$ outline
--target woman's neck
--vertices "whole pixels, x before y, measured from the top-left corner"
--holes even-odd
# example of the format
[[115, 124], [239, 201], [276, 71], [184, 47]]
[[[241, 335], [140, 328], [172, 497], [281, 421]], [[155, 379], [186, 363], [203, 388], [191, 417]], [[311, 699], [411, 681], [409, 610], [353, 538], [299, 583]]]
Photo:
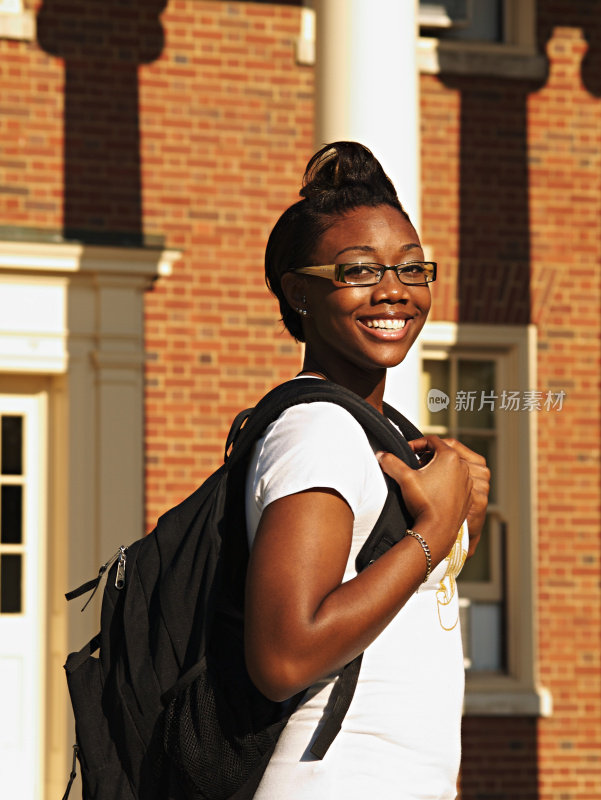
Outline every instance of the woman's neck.
[[332, 365], [326, 369], [322, 367], [309, 357], [305, 357], [302, 370], [298, 375], [320, 377], [334, 382], [352, 391], [364, 399], [381, 413], [383, 412], [383, 399], [386, 377], [386, 369], [375, 370], [368, 373], [356, 370], [352, 374], [342, 366]]

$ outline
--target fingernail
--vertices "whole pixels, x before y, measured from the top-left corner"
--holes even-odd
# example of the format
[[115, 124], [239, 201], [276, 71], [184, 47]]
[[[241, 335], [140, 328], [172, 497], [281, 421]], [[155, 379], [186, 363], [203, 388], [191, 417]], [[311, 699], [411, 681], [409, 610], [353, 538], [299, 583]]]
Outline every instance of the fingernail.
[[383, 457], [384, 457], [385, 453], [384, 451], [379, 451], [375, 453], [377, 459], [379, 463]]

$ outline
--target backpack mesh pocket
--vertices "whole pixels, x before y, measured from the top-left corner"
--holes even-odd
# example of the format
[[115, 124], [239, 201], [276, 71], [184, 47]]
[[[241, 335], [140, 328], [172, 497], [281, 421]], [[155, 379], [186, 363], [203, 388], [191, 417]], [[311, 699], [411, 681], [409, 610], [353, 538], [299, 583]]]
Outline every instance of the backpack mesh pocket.
[[264, 768], [288, 717], [281, 718], [281, 705], [267, 700], [257, 691], [243, 670], [235, 675], [205, 668], [190, 684], [179, 691], [166, 707], [164, 721], [164, 745], [166, 753], [182, 787], [191, 800], [227, 800], [249, 780], [257, 777], [257, 769]]

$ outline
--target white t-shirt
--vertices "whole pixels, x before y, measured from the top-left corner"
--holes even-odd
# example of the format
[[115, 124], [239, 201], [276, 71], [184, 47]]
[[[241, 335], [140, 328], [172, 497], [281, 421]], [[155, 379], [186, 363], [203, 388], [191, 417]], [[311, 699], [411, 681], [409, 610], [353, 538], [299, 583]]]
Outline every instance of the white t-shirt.
[[[310, 748], [319, 731], [335, 677], [326, 678], [310, 688], [284, 730], [255, 796], [256, 800], [363, 800], [370, 796], [378, 800], [454, 800], [460, 757], [460, 729], [464, 682], [463, 659], [455, 578], [464, 562], [468, 544], [467, 531], [464, 526], [452, 551], [364, 653], [357, 689], [341, 730], [322, 761], [311, 755]], [[269, 426], [264, 437], [257, 443], [249, 467], [246, 486], [246, 515], [251, 546], [263, 508], [278, 498], [316, 487], [332, 488], [346, 500], [354, 515], [353, 537], [344, 580], [355, 577], [354, 560], [381, 512], [387, 493], [386, 484], [372, 448], [361, 426], [347, 411], [331, 403], [316, 402], [291, 407]]]

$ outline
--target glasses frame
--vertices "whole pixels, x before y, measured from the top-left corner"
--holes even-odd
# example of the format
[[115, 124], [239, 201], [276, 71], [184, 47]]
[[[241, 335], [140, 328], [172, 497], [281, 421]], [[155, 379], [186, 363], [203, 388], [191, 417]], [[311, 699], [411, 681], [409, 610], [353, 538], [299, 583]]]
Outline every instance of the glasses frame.
[[[403, 285], [412, 286], [426, 286], [436, 280], [437, 270], [437, 262], [427, 261], [412, 261], [394, 265], [386, 265], [375, 262], [353, 262], [316, 266], [311, 266], [294, 269], [293, 272], [311, 275], [328, 279], [345, 287], [364, 287], [378, 285], [381, 281], [386, 271], [394, 270], [399, 280]], [[349, 283], [344, 278], [344, 269], [350, 266], [363, 266], [378, 267], [379, 277], [375, 282], [365, 283]], [[422, 266], [427, 265], [432, 267], [432, 276], [419, 282], [408, 282], [402, 278], [403, 270], [417, 264]]]

